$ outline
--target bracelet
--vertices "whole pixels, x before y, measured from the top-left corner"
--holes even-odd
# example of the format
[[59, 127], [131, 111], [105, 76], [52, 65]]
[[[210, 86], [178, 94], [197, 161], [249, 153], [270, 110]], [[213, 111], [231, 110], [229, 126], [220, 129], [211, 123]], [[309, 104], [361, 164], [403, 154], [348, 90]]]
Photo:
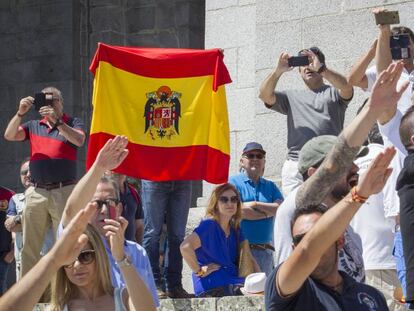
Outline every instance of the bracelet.
[[195, 273], [197, 277], [203, 277], [205, 274], [205, 272], [202, 268], [201, 266], [200, 269]]
[[21, 118], [23, 118], [25, 114], [26, 113], [22, 114], [19, 114], [21, 113], [17, 112], [17, 116]]
[[358, 194], [356, 190], [356, 186], [354, 186], [351, 191], [352, 201], [355, 202], [361, 203], [365, 203], [368, 198], [369, 197], [365, 197]]

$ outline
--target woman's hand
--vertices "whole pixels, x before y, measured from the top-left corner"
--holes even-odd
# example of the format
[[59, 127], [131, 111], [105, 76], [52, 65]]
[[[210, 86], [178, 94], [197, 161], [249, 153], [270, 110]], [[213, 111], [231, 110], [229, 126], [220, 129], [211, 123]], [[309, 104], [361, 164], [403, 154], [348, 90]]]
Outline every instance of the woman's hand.
[[125, 236], [124, 238], [125, 231], [128, 225], [128, 221], [120, 215], [117, 220], [111, 219], [106, 219], [104, 220], [106, 224], [103, 228], [106, 232], [106, 237], [109, 237], [110, 247], [111, 247], [111, 251], [113, 258], [117, 261], [121, 261], [125, 255], [124, 248]]
[[200, 277], [205, 277], [214, 272], [219, 270], [221, 267], [221, 266], [215, 263], [211, 263], [207, 265], [201, 267], [201, 270], [205, 273]]

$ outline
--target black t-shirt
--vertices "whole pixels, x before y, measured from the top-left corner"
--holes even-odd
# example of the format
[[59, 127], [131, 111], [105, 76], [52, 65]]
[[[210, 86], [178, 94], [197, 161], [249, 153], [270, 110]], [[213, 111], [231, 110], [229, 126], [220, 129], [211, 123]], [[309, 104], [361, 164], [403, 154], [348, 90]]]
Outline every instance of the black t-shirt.
[[135, 229], [136, 231], [135, 220], [138, 219], [144, 219], [142, 204], [139, 196], [136, 190], [131, 186], [127, 183], [125, 183], [125, 192], [120, 194], [121, 202], [123, 206], [122, 216], [128, 220], [128, 226], [125, 232], [125, 238], [131, 241], [135, 241]]
[[341, 295], [340, 295], [328, 287], [309, 278], [305, 282], [295, 295], [285, 298], [281, 297], [276, 289], [275, 282], [277, 272], [280, 266], [279, 264], [267, 278], [265, 290], [265, 300], [266, 310], [279, 311], [283, 311], [294, 310], [301, 311], [305, 310], [310, 311], [316, 310], [339, 311], [343, 310], [360, 311], [384, 311], [388, 309], [385, 299], [381, 293], [374, 288], [363, 283], [359, 283], [344, 273], [340, 272], [343, 279], [343, 290]]

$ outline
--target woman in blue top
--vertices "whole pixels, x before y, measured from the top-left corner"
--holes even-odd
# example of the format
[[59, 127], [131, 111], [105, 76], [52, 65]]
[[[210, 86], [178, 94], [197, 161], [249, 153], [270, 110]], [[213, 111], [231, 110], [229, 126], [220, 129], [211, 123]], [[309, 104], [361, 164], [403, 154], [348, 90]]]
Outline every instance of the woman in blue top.
[[[232, 295], [241, 295], [240, 288], [244, 283], [244, 278], [238, 277], [238, 268], [236, 263], [238, 255], [238, 243], [242, 242], [244, 239], [240, 229], [241, 213], [241, 204], [238, 192], [234, 186], [228, 183], [219, 186], [212, 192], [207, 209], [205, 218], [194, 231], [181, 243], [181, 252], [184, 259], [193, 271], [193, 283], [196, 296], [201, 297], [218, 297]], [[260, 271], [256, 262], [255, 264], [255, 270]]]

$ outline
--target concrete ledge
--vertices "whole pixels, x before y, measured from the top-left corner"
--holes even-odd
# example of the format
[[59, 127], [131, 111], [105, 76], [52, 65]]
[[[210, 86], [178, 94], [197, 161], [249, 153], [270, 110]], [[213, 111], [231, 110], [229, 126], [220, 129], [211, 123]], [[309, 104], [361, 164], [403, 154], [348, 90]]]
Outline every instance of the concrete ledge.
[[[245, 296], [233, 296], [235, 297], [212, 298], [183, 299], [166, 299], [160, 300], [160, 306], [158, 310], [163, 311], [185, 311], [189, 310], [206, 311], [230, 311], [234, 310], [241, 311], [252, 311], [265, 310], [263, 297]], [[37, 304], [33, 310], [38, 311], [45, 311], [47, 304]]]

